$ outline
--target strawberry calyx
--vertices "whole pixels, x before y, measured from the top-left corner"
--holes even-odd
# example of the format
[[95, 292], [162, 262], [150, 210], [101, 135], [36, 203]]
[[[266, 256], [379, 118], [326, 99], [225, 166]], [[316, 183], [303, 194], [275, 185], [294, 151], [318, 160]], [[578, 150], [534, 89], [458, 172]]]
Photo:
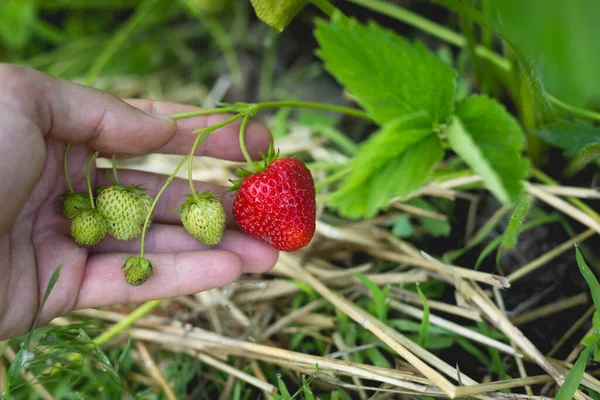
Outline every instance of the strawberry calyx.
[[127, 281], [130, 285], [135, 286], [139, 286], [152, 276], [153, 272], [153, 267], [152, 263], [148, 260], [142, 257], [130, 256], [126, 261], [122, 267]]
[[98, 190], [101, 191], [109, 187], [113, 188], [114, 190], [121, 191], [125, 191], [136, 194], [139, 194], [147, 192], [147, 189], [144, 189], [142, 185], [135, 184], [131, 184], [127, 186], [124, 186], [116, 183], [112, 183], [110, 186], [98, 187]]
[[280, 153], [279, 148], [276, 152], [272, 143], [269, 146], [268, 152], [266, 154], [262, 152], [259, 153], [262, 159], [261, 161], [255, 162], [251, 164], [249, 169], [237, 168], [235, 170], [240, 179], [228, 180], [232, 183], [232, 187], [226, 190], [226, 192], [231, 192], [239, 190], [240, 187], [245, 178], [252, 174], [264, 172], [269, 166], [269, 165], [275, 161], [279, 158]]
[[217, 199], [218, 201], [219, 197], [211, 190], [207, 190], [200, 193], [189, 193], [185, 195], [186, 201], [180, 206], [171, 210], [174, 211], [182, 211], [184, 207], [192, 204], [199, 205], [205, 204], [205, 200], [210, 200]]

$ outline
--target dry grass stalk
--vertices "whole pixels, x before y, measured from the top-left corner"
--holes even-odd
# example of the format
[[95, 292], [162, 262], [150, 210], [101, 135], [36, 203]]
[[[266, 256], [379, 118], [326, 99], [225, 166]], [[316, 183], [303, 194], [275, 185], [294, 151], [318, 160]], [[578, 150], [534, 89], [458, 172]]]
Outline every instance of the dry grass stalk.
[[158, 343], [174, 348], [180, 348], [192, 349], [205, 352], [214, 352], [245, 357], [250, 359], [261, 360], [293, 368], [299, 368], [314, 372], [315, 366], [319, 364], [319, 369], [325, 373], [332, 372], [340, 375], [355, 376], [365, 379], [388, 383], [426, 394], [427, 386], [413, 382], [419, 378], [401, 371], [387, 369], [368, 365], [330, 359], [291, 351], [229, 338], [207, 331], [196, 329], [187, 331], [183, 328], [165, 327], [161, 331], [135, 328], [131, 332], [133, 338]]
[[[253, 360], [251, 362], [250, 360], [250, 365], [255, 376], [259, 379], [265, 382], [267, 382], [267, 378], [264, 374], [257, 361]], [[273, 400], [273, 397], [267, 391], [263, 391], [263, 395], [264, 395], [266, 400]]]
[[295, 320], [295, 322], [306, 327], [314, 327], [318, 329], [335, 329], [336, 325], [336, 318], [328, 315], [316, 313], [308, 313], [298, 316]]
[[399, 202], [395, 202], [391, 205], [397, 209], [405, 212], [409, 214], [418, 216], [431, 218], [443, 221], [447, 221], [448, 217], [445, 215], [437, 212], [426, 210], [422, 208], [403, 203]]
[[302, 316], [321, 307], [327, 303], [323, 300], [317, 300], [312, 302], [311, 302], [296, 310], [295, 310], [281, 318], [275, 323], [268, 328], [259, 335], [258, 340], [261, 342], [269, 338], [288, 325], [298, 319]]
[[141, 341], [136, 341], [135, 345], [140, 355], [143, 362], [145, 368], [148, 372], [158, 384], [166, 396], [170, 400], [177, 400], [177, 397], [170, 386], [168, 382], [154, 361], [150, 353], [145, 345]]
[[316, 233], [317, 233], [331, 240], [347, 242], [362, 246], [371, 246], [376, 247], [380, 244], [376, 241], [369, 232], [363, 229], [360, 229], [355, 226], [350, 225], [342, 226], [342, 227], [329, 224], [319, 220], [316, 224]]
[[[207, 316], [212, 330], [218, 333], [223, 333], [223, 327], [220, 319], [214, 307], [207, 310]], [[210, 290], [196, 294], [195, 297], [204, 305], [211, 304], [215, 304], [213, 297], [210, 292], [218, 291], [215, 289]]]
[[[429, 320], [432, 325], [435, 325], [457, 334], [463, 337], [484, 345], [491, 347], [508, 354], [518, 357], [521, 355], [511, 347], [503, 343], [471, 330], [465, 327], [432, 314], [429, 315]], [[420, 320], [423, 318], [424, 312], [420, 309], [392, 300], [389, 307]]]
[[[475, 321], [482, 321], [481, 315], [479, 311], [474, 309], [449, 304], [439, 301], [427, 299], [428, 305], [432, 310], [436, 310]], [[389, 291], [389, 296], [394, 298], [400, 301], [417, 305], [423, 305], [423, 301], [419, 295], [415, 293], [395, 287], [391, 287]]]
[[508, 389], [546, 383], [553, 381], [552, 377], [545, 375], [540, 375], [538, 376], [533, 376], [500, 381], [467, 386], [462, 386], [457, 389], [458, 395], [464, 396], [481, 393], [498, 391]]
[[226, 373], [231, 376], [233, 376], [265, 392], [272, 392], [277, 393], [277, 388], [264, 380], [251, 375], [233, 367], [210, 356], [202, 352], [189, 352], [202, 362], [207, 364]]
[[[368, 330], [389, 346], [421, 373], [428, 378], [447, 395], [451, 398], [455, 398], [456, 387], [444, 377], [412, 353], [386, 332], [391, 329], [356, 305], [327, 288], [322, 282], [306, 271], [301, 269], [292, 261], [291, 256], [287, 257], [284, 256], [279, 262], [287, 268], [290, 276], [304, 281], [308, 284], [323, 297], [362, 326], [363, 328]], [[288, 262], [280, 262], [287, 259]]]
[[[497, 304], [502, 313], [507, 314], [507, 312], [502, 294], [499, 289], [493, 287], [493, 294]], [[523, 359], [520, 357], [514, 357], [520, 377], [525, 379], [527, 376], [527, 372], [524, 365]], [[533, 393], [532, 387], [526, 384], [525, 389], [526, 393], [531, 396]], [[516, 349], [516, 345], [515, 345], [514, 341], [510, 340], [510, 344], [512, 348]]]
[[[531, 341], [516, 327], [511, 322], [506, 315], [499, 310], [496, 305], [492, 303], [487, 296], [484, 296], [469, 283], [458, 277], [454, 277], [454, 284], [456, 288], [466, 300], [471, 302], [479, 308], [492, 324], [514, 342], [517, 346], [554, 379], [559, 386], [563, 384], [565, 377], [553, 364], [549, 362]], [[575, 395], [576, 400], [581, 400], [585, 399], [585, 395], [579, 391]], [[441, 267], [445, 267], [443, 263], [437, 261]], [[434, 258], [428, 256], [429, 260], [436, 261]], [[452, 275], [448, 277], [452, 280]]]
[[567, 309], [589, 303], [589, 297], [587, 293], [580, 293], [580, 294], [569, 297], [553, 303], [551, 303], [539, 308], [512, 318], [511, 319], [514, 325], [521, 325], [538, 319], [547, 317], [556, 313], [561, 312]]
[[501, 288], [507, 288], [511, 286], [506, 278], [496, 275], [487, 273], [452, 265], [445, 267], [439, 265], [423, 258], [412, 257], [396, 253], [392, 251], [375, 249], [365, 249], [371, 254], [376, 257], [400, 263], [418, 267], [433, 271], [438, 273], [447, 274], [449, 268], [453, 274], [461, 278], [477, 281]]
[[511, 283], [527, 275], [546, 264], [563, 253], [569, 250], [572, 250], [575, 244], [582, 242], [596, 234], [595, 230], [588, 229], [575, 236], [549, 251], [528, 263], [507, 276], [507, 278]]
[[[134, 328], [131, 333], [134, 338], [161, 344], [173, 351], [194, 349], [198, 351], [234, 355], [256, 360], [261, 360], [309, 374], [313, 373], [317, 363], [323, 376], [328, 377], [331, 372], [337, 375], [352, 376], [386, 383], [409, 390], [415, 394], [440, 397], [446, 395], [429, 381], [419, 376], [396, 369], [389, 369], [310, 355], [229, 338], [197, 328], [187, 329], [180, 327], [164, 327], [160, 331]], [[505, 399], [538, 399], [544, 397], [500, 393], [496, 392], [490, 393], [488, 386], [471, 383], [477, 385], [471, 389], [469, 396], [484, 399], [500, 398]], [[543, 379], [534, 377], [530, 378], [510, 380], [498, 382], [504, 388], [519, 387], [532, 382], [528, 379]]]
[[581, 326], [591, 318], [595, 310], [595, 306], [593, 304], [565, 333], [557, 343], [553, 347], [547, 355], [547, 357], [552, 357], [562, 346], [577, 330], [581, 328]]
[[[342, 352], [341, 354], [342, 358], [346, 361], [350, 361], [349, 353], [348, 355], [347, 350], [347, 346], [339, 332], [335, 332], [332, 337], [337, 348]], [[358, 394], [361, 400], [367, 400], [367, 394], [363, 388], [362, 389], [363, 384], [359, 378], [353, 376], [351, 378], [353, 382], [357, 387]]]
[[578, 221], [584, 225], [594, 230], [596, 233], [600, 233], [600, 222], [591, 217], [560, 198], [538, 188], [533, 185], [526, 182], [525, 185], [526, 190], [537, 198], [557, 209], [567, 215]]
[[547, 185], [533, 184], [532, 186], [551, 194], [560, 196], [564, 196], [577, 198], [596, 199], [600, 199], [600, 192], [595, 189], [576, 187]]

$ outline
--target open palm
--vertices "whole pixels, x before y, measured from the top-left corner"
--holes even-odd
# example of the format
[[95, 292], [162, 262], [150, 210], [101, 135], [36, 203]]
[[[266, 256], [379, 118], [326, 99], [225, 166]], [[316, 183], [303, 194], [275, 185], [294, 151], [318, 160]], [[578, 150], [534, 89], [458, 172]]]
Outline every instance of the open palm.
[[[227, 230], [221, 244], [209, 249], [188, 235], [180, 224], [179, 215], [170, 210], [180, 205], [189, 189], [186, 181], [174, 180], [158, 203], [151, 228], [146, 238], [146, 256], [155, 266], [154, 276], [140, 287], [132, 287], [125, 281], [121, 267], [128, 256], [139, 252], [139, 239], [123, 242], [108, 237], [91, 248], [79, 248], [70, 237], [69, 223], [60, 212], [59, 197], [67, 193], [62, 164], [66, 142], [74, 142], [69, 155], [69, 171], [75, 191], [86, 190], [85, 171], [87, 162], [94, 151], [125, 156], [142, 155], [150, 152], [184, 154], [189, 151], [195, 137], [192, 130], [220, 122], [228, 116], [216, 115], [174, 121], [165, 115], [196, 109], [189, 106], [143, 100], [122, 101], [103, 92], [53, 78], [31, 69], [0, 64], [0, 176], [2, 180], [0, 187], [0, 340], [25, 332], [30, 328], [51, 275], [58, 265], [62, 265], [61, 276], [46, 304], [40, 322], [44, 323], [73, 309], [149, 300], [193, 293], [234, 282], [242, 272], [265, 272], [274, 265], [277, 255], [268, 245], [234, 229]], [[243, 160], [236, 138], [238, 125], [234, 124], [216, 131], [197, 151], [198, 155], [234, 160]], [[165, 176], [133, 171], [121, 171], [119, 177], [122, 184], [140, 183], [153, 197], [164, 183]], [[248, 133], [248, 150], [255, 156], [267, 147], [272, 137], [261, 125], [250, 125]], [[92, 185], [109, 184], [104, 171], [92, 169]], [[213, 189], [218, 195], [224, 188], [197, 182], [197, 190]], [[223, 201], [231, 224], [231, 197], [224, 196]]]

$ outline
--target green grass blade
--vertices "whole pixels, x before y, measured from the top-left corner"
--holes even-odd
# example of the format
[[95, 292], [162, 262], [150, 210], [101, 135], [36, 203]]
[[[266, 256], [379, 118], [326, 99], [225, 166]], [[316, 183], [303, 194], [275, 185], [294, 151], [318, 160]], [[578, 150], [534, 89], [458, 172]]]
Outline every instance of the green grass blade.
[[131, 335], [131, 333], [128, 338], [127, 344], [121, 353], [116, 363], [115, 370], [117, 373], [119, 370], [120, 366], [127, 354], [130, 348], [132, 340]]
[[286, 386], [284, 381], [278, 376], [277, 378], [279, 391], [280, 391], [282, 399], [285, 400], [290, 400], [292, 396], [291, 395]]
[[482, 243], [491, 233], [509, 209], [510, 208], [506, 207], [504, 212], [498, 213], [494, 218], [487, 221], [486, 223], [468, 243], [465, 247], [451, 252], [446, 255], [444, 259], [447, 263], [451, 263], [460, 257], [469, 250], [478, 245]]
[[426, 297], [418, 285], [417, 290], [420, 297], [423, 302], [423, 316], [419, 333], [419, 344], [423, 347], [427, 346], [426, 345], [429, 334], [429, 326], [430, 328], [429, 317], [430, 314], [428, 302]]
[[579, 386], [584, 374], [588, 359], [595, 345], [588, 346], [582, 351], [573, 367], [567, 376], [556, 397], [555, 400], [568, 400], [572, 399]]
[[386, 302], [386, 293], [379, 288], [376, 284], [364, 275], [359, 273], [352, 274], [363, 283], [367, 287], [371, 294], [375, 308], [376, 313], [379, 320], [384, 321], [387, 319], [387, 315], [388, 305]]
[[306, 379], [306, 378], [303, 374], [302, 379], [302, 388], [304, 395], [304, 399], [307, 400], [315, 400], [314, 394], [313, 393], [310, 387], [310, 383], [311, 381]]
[[506, 230], [504, 234], [503, 239], [501, 246], [501, 250], [514, 250], [524, 220], [527, 215], [532, 199], [529, 197], [525, 197], [521, 199], [515, 208], [512, 215], [510, 219]]
[[156, 5], [161, 1], [157, 0], [145, 0], [137, 7], [135, 12], [117, 31], [107, 44], [95, 58], [84, 79], [84, 84], [89, 86], [93, 85], [97, 77], [123, 44], [128, 40], [138, 27], [146, 21]]
[[595, 305], [597, 310], [600, 310], [600, 285], [598, 281], [590, 269], [587, 265], [577, 245], [576, 246], [576, 258], [577, 264], [590, 289], [592, 295], [593, 301]]
[[6, 381], [5, 398], [8, 399], [10, 394], [10, 383], [15, 380], [18, 373], [24, 368], [27, 361], [25, 354], [29, 355], [28, 351], [40, 316], [46, 302], [60, 276], [60, 272], [63, 265], [59, 265], [52, 274], [47, 285], [43, 298], [32, 326], [21, 348], [16, 355], [6, 374]]

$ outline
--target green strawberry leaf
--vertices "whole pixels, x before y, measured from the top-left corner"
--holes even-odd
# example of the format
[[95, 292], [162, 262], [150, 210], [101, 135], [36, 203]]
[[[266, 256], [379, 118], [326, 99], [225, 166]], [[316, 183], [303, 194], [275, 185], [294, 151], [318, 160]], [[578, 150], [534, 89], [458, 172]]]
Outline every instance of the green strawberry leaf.
[[351, 172], [345, 176], [338, 190], [328, 198], [328, 205], [337, 209], [341, 216], [355, 219], [374, 216], [378, 210], [386, 207], [393, 197], [406, 195], [420, 187], [430, 175], [436, 164], [443, 158], [443, 151], [435, 133], [431, 130], [427, 116], [423, 112], [404, 117], [388, 123], [362, 144], [359, 152], [351, 162]]
[[319, 21], [315, 32], [320, 48], [317, 53], [324, 62], [327, 70], [347, 89], [355, 96], [357, 100], [379, 125], [383, 125], [402, 116], [421, 111], [427, 112], [429, 123], [441, 123], [446, 121], [452, 113], [456, 74], [451, 68], [430, 52], [420, 43], [414, 44], [375, 23], [364, 25], [352, 19], [348, 19], [340, 15], [335, 15], [329, 22]]
[[524, 136], [517, 122], [506, 110], [503, 106], [494, 100], [484, 96], [471, 96], [460, 104], [454, 117], [446, 130], [450, 146], [476, 173], [480, 175], [492, 193], [503, 203], [511, 203], [516, 201], [522, 190], [522, 180], [527, 176], [529, 164], [527, 160], [521, 157], [520, 151], [524, 143]]
[[596, 143], [600, 143], [600, 128], [587, 123], [581, 122], [558, 121], [554, 123], [546, 125], [539, 129], [533, 131], [534, 134], [553, 146], [563, 149], [565, 157], [574, 157], [587, 146]]

